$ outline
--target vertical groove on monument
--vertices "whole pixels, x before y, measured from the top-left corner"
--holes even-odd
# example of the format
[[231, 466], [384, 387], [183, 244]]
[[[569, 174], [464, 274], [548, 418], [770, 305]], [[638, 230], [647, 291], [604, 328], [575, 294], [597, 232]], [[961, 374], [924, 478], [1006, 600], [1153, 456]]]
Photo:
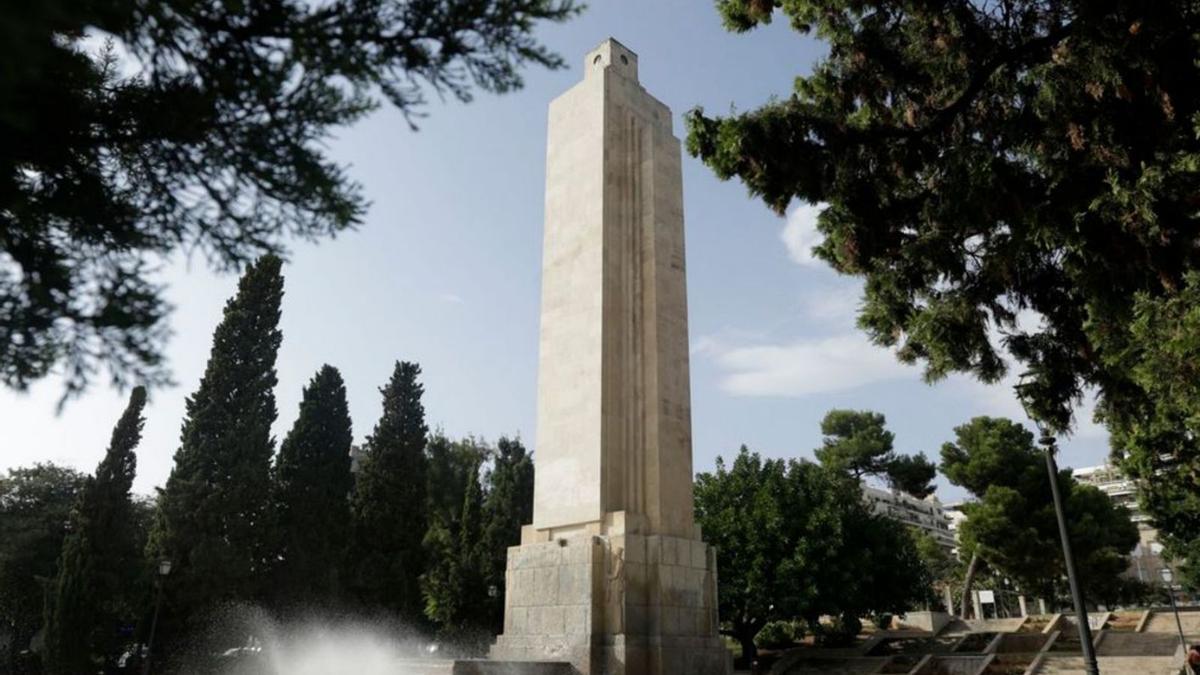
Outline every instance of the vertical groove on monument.
[[494, 660], [567, 661], [583, 675], [726, 674], [730, 659], [717, 634], [715, 552], [702, 541], [693, 517], [690, 406], [680, 143], [673, 133], [671, 111], [638, 84], [636, 55], [612, 39], [586, 55], [584, 79], [551, 103], [549, 116], [541, 329], [540, 338], [534, 523], [523, 528], [521, 545], [509, 548], [504, 630], [492, 650]]

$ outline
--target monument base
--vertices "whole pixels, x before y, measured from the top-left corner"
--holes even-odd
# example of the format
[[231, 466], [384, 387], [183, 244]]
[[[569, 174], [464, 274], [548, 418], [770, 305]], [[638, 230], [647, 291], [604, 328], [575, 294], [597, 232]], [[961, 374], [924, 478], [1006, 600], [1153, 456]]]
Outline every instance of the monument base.
[[640, 533], [626, 527], [636, 518], [620, 512], [608, 515], [604, 523], [585, 524], [568, 532], [525, 529], [522, 546], [509, 547], [504, 631], [491, 650], [490, 658], [509, 661], [568, 661], [581, 675], [724, 675], [731, 671], [731, 656], [717, 634], [715, 551], [699, 539]]

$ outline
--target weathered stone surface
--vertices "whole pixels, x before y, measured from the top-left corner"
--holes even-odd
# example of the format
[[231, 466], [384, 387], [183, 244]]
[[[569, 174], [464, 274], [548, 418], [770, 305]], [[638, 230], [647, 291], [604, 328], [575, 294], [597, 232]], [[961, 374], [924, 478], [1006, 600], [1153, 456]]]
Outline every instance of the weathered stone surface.
[[504, 631], [492, 649], [493, 660], [567, 661], [582, 675], [726, 675], [731, 659], [717, 634], [716, 555], [701, 539], [693, 515], [690, 402], [680, 144], [673, 134], [671, 112], [638, 84], [636, 54], [610, 39], [586, 56], [583, 80], [552, 103], [549, 117], [534, 522], [522, 530], [521, 545], [509, 548]]
[[535, 528], [568, 530], [578, 524], [601, 521], [610, 512], [642, 515], [656, 533], [693, 536], [690, 402], [680, 144], [673, 134], [671, 111], [637, 83], [637, 55], [611, 39], [587, 55], [584, 80], [550, 104], [538, 398], [538, 446], [534, 522]]

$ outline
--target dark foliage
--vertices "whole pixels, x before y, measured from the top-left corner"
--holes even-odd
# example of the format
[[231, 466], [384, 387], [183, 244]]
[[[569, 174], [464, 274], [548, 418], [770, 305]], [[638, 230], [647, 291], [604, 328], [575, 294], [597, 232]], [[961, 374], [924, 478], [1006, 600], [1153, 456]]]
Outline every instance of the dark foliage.
[[[854, 637], [856, 617], [879, 612], [903, 613], [925, 597], [921, 559], [907, 531], [868, 511], [857, 482], [846, 473], [804, 461], [765, 460], [743, 447], [729, 469], [719, 457], [715, 472], [698, 474], [695, 487], [696, 515], [708, 542], [717, 548], [719, 576], [719, 609], [724, 631], [742, 644], [743, 660], [748, 666], [756, 654], [754, 638], [770, 621], [803, 619], [822, 642]], [[823, 614], [842, 618], [833, 626], [822, 626], [819, 619]]]
[[144, 544], [144, 537], [139, 536], [137, 516], [131, 490], [136, 471], [135, 450], [141, 439], [146, 392], [143, 387], [135, 387], [124, 412], [115, 427], [105, 456], [94, 474], [86, 480], [71, 516], [70, 533], [64, 542], [59, 568], [48, 602], [45, 641], [45, 672], [67, 675], [96, 671], [105, 661], [119, 655], [121, 626], [134, 623], [138, 615], [136, 582], [140, 575], [143, 559], [139, 544]]
[[[992, 568], [1015, 581], [1027, 594], [1049, 597], [1065, 594], [1060, 581], [1065, 573], [1059, 534], [1043, 452], [1035, 445], [1033, 434], [1018, 424], [1002, 418], [979, 417], [955, 429], [956, 441], [942, 445], [942, 470], [950, 481], [967, 489], [978, 501], [963, 506], [968, 517], [959, 530], [964, 552], [978, 555]], [[1068, 470], [1061, 470], [1058, 477], [1068, 519], [1068, 528], [1079, 577], [1085, 590], [1099, 597], [1109, 596], [1120, 575], [1129, 567], [1129, 555], [1139, 539], [1127, 510], [1115, 504], [1095, 487], [1079, 484]]]
[[847, 472], [856, 479], [872, 475], [883, 479], [893, 488], [922, 499], [935, 491], [936, 466], [922, 453], [915, 455], [899, 455], [893, 449], [894, 434], [886, 429], [886, 419], [882, 414], [869, 411], [835, 410], [828, 411], [820, 424], [823, 436], [822, 447], [815, 449], [815, 455], [822, 464], [834, 470]]
[[276, 551], [276, 566], [272, 591], [276, 605], [300, 608], [338, 604], [342, 599], [346, 583], [345, 572], [350, 514], [349, 500], [354, 481], [349, 467], [352, 432], [344, 382], [338, 370], [325, 364], [304, 389], [298, 417], [281, 446], [275, 467], [273, 491]]
[[269, 254], [248, 267], [239, 282], [237, 294], [226, 303], [223, 319], [215, 331], [209, 360], [197, 390], [186, 400], [186, 413], [174, 466], [159, 499], [159, 510], [150, 544], [150, 559], [167, 558], [174, 564], [163, 612], [165, 636], [179, 635], [185, 620], [200, 620], [207, 609], [226, 601], [257, 601], [263, 598], [271, 546], [271, 461], [275, 443], [270, 431], [277, 414], [273, 390], [277, 382], [275, 363], [282, 336], [278, 326], [283, 289], [280, 259]]
[[839, 271], [866, 280], [859, 324], [877, 344], [896, 349], [901, 361], [922, 363], [929, 381], [959, 370], [996, 383], [1013, 363], [1020, 373], [1017, 393], [1030, 417], [1059, 433], [1071, 428], [1073, 408], [1091, 387], [1099, 392], [1099, 414], [1110, 427], [1119, 461], [1140, 484], [1142, 505], [1156, 521], [1172, 555], [1186, 557], [1192, 577], [1200, 580], [1200, 379], [1193, 376], [1200, 349], [1184, 318], [1196, 315], [1200, 220], [1196, 206], [1200, 183], [1200, 5], [1182, 1], [950, 2], [919, 5], [896, 1], [719, 0], [718, 7], [732, 31], [748, 31], [782, 13], [798, 32], [814, 32], [829, 45], [829, 54], [786, 96], [746, 113], [716, 119], [696, 110], [688, 116], [688, 148], [723, 178], [736, 177], [779, 213], [797, 200], [826, 205], [817, 224], [824, 238], [814, 253]]
[[425, 451], [428, 431], [422, 401], [423, 387], [418, 381], [420, 367], [414, 363], [397, 362], [388, 384], [381, 388], [383, 413], [367, 441], [352, 500], [352, 529], [351, 558], [353, 562], [353, 575], [350, 581], [359, 601], [367, 606], [384, 609], [413, 626], [422, 623], [424, 605], [419, 581], [426, 568], [422, 543], [429, 525], [427, 496]]
[[72, 511], [85, 484], [86, 476], [70, 469], [48, 464], [39, 464], [31, 467], [11, 469], [0, 480], [0, 630], [6, 634], [0, 641], [0, 670], [7, 672], [35, 672], [28, 653], [31, 640], [43, 624], [45, 600], [56, 577]]
[[360, 222], [367, 205], [358, 185], [328, 157], [326, 143], [335, 129], [355, 122], [385, 98], [412, 121], [420, 117], [429, 90], [467, 102], [475, 88], [500, 94], [522, 86], [519, 68], [530, 64], [558, 68], [564, 63], [532, 36], [539, 21], [563, 21], [579, 11], [573, 0], [363, 0], [243, 2], [224, 1], [44, 0], [0, 5], [0, 193], [0, 383], [22, 390], [60, 365], [66, 373], [66, 396], [78, 394], [103, 367], [116, 383], [164, 384], [168, 377], [162, 354], [168, 309], [150, 273], [171, 254], [198, 252], [219, 269], [238, 268], [265, 253], [280, 253], [288, 237], [313, 240], [333, 235]]

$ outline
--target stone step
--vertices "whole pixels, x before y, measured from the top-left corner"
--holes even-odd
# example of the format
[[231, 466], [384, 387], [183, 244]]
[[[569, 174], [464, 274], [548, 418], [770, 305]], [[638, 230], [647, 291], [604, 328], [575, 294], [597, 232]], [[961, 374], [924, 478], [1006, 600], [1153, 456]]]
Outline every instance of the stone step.
[[1096, 650], [1097, 656], [1106, 656], [1153, 657], [1158, 656], [1173, 657], [1180, 648], [1179, 638], [1176, 634], [1166, 633], [1143, 633], [1113, 632], [1105, 631], [1099, 638]]
[[[1105, 675], [1180, 675], [1182, 668], [1181, 662], [1173, 657], [1098, 657], [1099, 671]], [[1082, 657], [1047, 656], [1032, 675], [1087, 675]]]
[[1177, 625], [1174, 614], [1169, 610], [1154, 610], [1142, 631], [1146, 633], [1172, 633], [1177, 634], [1180, 626], [1186, 636], [1195, 638], [1200, 636], [1200, 611], [1190, 610], [1181, 611], [1179, 624]]

